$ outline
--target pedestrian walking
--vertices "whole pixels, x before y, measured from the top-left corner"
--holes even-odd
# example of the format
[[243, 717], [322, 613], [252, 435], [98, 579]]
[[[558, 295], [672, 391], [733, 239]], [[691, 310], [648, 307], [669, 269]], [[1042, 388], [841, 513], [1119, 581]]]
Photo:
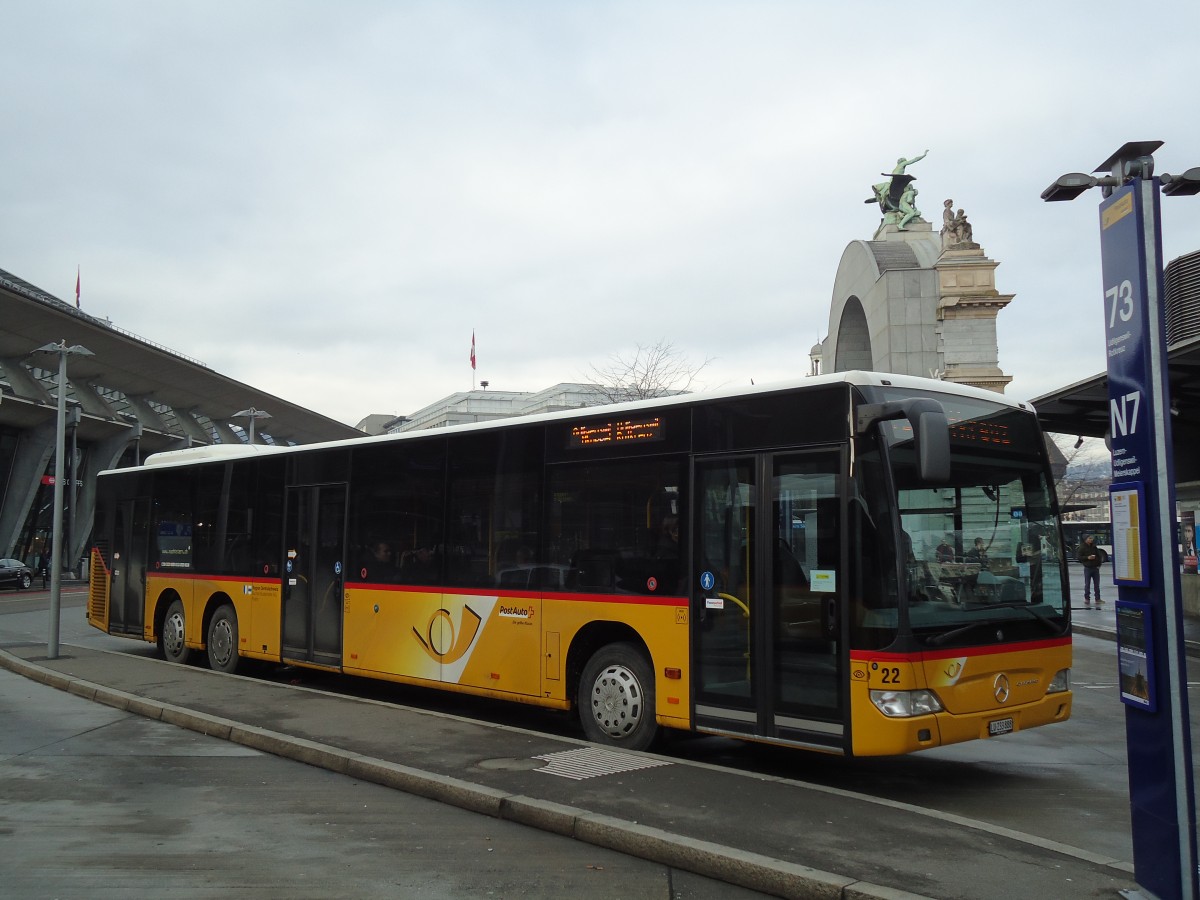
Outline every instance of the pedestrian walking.
[[1102, 548], [1096, 545], [1094, 535], [1087, 535], [1079, 546], [1077, 553], [1077, 558], [1084, 568], [1084, 590], [1085, 608], [1091, 608], [1091, 596], [1094, 589], [1095, 605], [1097, 609], [1101, 606], [1099, 570], [1102, 564], [1107, 561], [1108, 555]]

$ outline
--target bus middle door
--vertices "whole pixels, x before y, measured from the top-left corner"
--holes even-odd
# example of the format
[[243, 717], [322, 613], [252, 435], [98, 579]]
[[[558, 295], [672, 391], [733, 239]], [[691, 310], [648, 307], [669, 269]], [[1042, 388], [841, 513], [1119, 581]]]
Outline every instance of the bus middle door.
[[287, 489], [282, 610], [282, 659], [334, 667], [341, 666], [345, 554], [346, 484], [292, 486]]
[[701, 730], [771, 737], [821, 749], [843, 750], [846, 732], [842, 629], [844, 578], [840, 577], [843, 553], [841, 501], [842, 452], [838, 450], [766, 454], [696, 462], [694, 577], [695, 722]]

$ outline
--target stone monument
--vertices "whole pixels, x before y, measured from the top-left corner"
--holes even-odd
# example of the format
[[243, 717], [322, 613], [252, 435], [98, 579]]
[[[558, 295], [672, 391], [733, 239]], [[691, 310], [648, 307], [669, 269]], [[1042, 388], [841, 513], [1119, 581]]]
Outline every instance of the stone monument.
[[844, 252], [835, 277], [828, 336], [809, 353], [814, 373], [861, 369], [933, 377], [1002, 392], [1012, 379], [999, 368], [995, 318], [1014, 296], [999, 294], [994, 285], [995, 263], [974, 240], [973, 227], [963, 209], [954, 210], [952, 199], [944, 202], [942, 230], [936, 235], [916, 206], [915, 178], [907, 173], [908, 167], [925, 158], [929, 150], [913, 158], [900, 157], [888, 179], [874, 185], [868, 203], [878, 204], [883, 217], [871, 240], [852, 241]]
[[952, 215], [953, 199], [947, 199], [944, 203], [941, 253], [935, 265], [938, 277], [939, 350], [944, 360], [943, 379], [1003, 392], [1013, 377], [1002, 372], [998, 364], [998, 347], [996, 333], [996, 316], [1016, 295], [999, 293], [995, 286], [995, 270], [999, 263], [990, 259], [973, 237], [973, 228], [962, 208]]

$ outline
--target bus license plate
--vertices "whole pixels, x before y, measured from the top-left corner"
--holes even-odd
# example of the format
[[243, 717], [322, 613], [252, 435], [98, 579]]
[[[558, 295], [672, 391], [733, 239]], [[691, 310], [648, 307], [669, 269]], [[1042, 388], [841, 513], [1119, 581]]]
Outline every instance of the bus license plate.
[[989, 736], [996, 736], [1011, 733], [1014, 727], [1014, 720], [1011, 718], [1000, 719], [989, 722], [988, 729]]

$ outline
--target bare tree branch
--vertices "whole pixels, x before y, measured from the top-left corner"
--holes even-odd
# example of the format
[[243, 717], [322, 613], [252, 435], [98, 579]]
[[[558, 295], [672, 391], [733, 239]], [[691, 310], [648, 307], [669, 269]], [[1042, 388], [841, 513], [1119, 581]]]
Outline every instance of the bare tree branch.
[[[1056, 436], [1055, 441], [1066, 460], [1065, 472], [1055, 481], [1055, 489], [1061, 510], [1071, 506], [1101, 506], [1106, 498], [1111, 471], [1109, 455], [1095, 440], [1086, 441], [1078, 447], [1072, 445], [1068, 436]], [[1067, 518], [1077, 518], [1078, 514], [1067, 513]]]
[[697, 377], [715, 358], [710, 356], [697, 366], [665, 338], [651, 345], [639, 344], [631, 354], [613, 354], [606, 365], [591, 367], [589, 377], [607, 402], [618, 402], [645, 399], [689, 392], [697, 382]]

